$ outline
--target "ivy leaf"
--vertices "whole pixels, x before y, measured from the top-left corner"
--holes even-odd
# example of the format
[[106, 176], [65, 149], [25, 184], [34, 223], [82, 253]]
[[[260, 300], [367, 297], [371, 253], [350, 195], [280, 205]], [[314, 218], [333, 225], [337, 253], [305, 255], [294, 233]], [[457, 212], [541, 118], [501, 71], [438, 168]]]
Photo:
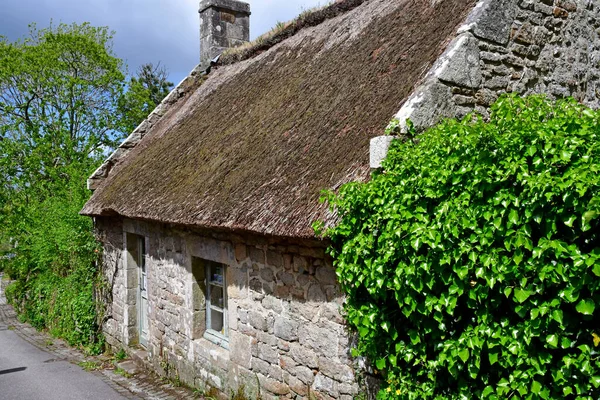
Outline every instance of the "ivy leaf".
[[508, 220], [514, 225], [515, 225], [518, 223], [519, 217], [518, 213], [516, 210], [512, 209], [509, 214], [509, 216]]
[[546, 338], [546, 342], [553, 348], [557, 348], [558, 346], [558, 336], [554, 334], [550, 335], [549, 334]]
[[515, 289], [514, 292], [515, 297], [519, 303], [523, 303], [524, 302], [530, 297], [532, 293], [530, 291], [521, 289]]
[[386, 360], [385, 358], [381, 358], [376, 361], [376, 365], [377, 369], [382, 370], [385, 368], [386, 364]]
[[553, 319], [559, 323], [561, 326], [563, 323], [563, 311], [561, 310], [554, 310], [551, 315]]
[[466, 347], [458, 352], [458, 355], [463, 362], [465, 362], [468, 360], [470, 353], [469, 355], [469, 351]]
[[595, 304], [593, 300], [589, 299], [585, 300], [582, 300], [577, 304], [576, 309], [579, 313], [586, 315], [592, 315], [595, 309]]

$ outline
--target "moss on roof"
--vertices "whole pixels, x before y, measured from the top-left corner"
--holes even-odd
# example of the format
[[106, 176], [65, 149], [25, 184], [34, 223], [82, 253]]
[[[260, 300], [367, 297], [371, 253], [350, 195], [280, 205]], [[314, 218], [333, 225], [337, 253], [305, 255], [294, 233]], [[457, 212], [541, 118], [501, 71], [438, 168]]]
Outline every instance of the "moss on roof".
[[368, 179], [369, 139], [382, 133], [386, 125], [443, 50], [476, 1], [462, 0], [438, 2], [434, 6], [430, 0], [370, 0], [351, 10], [298, 33], [259, 55], [247, 60], [218, 68], [198, 90], [183, 102], [177, 103], [100, 186], [83, 210], [86, 215], [119, 215], [179, 224], [234, 229], [281, 236], [312, 237], [311, 223], [318, 219], [331, 222], [333, 217], [318, 200], [322, 189], [335, 188], [348, 181]]

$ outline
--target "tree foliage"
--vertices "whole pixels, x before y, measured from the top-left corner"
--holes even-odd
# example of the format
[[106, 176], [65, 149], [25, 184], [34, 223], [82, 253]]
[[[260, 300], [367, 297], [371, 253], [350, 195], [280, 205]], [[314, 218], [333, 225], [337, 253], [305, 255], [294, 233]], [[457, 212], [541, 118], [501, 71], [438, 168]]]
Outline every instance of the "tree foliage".
[[374, 173], [371, 182], [349, 184], [328, 199], [342, 217], [339, 225], [326, 233], [333, 241], [332, 251], [339, 279], [347, 295], [346, 315], [350, 325], [358, 331], [359, 341], [355, 353], [367, 356], [388, 381], [379, 398], [420, 399], [600, 399], [600, 327], [598, 323], [600, 304], [600, 113], [570, 100], [551, 102], [539, 95], [523, 99], [512, 96], [501, 98], [493, 107], [489, 122], [470, 116], [461, 121], [449, 120], [419, 136], [417, 140], [395, 141], [380, 173]]
[[164, 98], [166, 97], [173, 87], [173, 83], [168, 81], [168, 74], [166, 69], [159, 64], [146, 63], [140, 66], [137, 71], [137, 76], [131, 78], [128, 87], [128, 91], [124, 94], [120, 100], [119, 105], [120, 110], [123, 116], [123, 129], [126, 131], [133, 131]]
[[[94, 287], [100, 278], [95, 265], [99, 248], [93, 236], [91, 220], [78, 214], [89, 195], [85, 185], [86, 179], [105, 156], [127, 132], [127, 124], [137, 118], [140, 123], [144, 116], [132, 115], [120, 104], [128, 93], [122, 61], [112, 53], [112, 33], [105, 27], [94, 27], [85, 23], [59, 26], [38, 30], [34, 25], [28, 38], [12, 43], [0, 37], [0, 174], [0, 270], [4, 269], [16, 282], [7, 291], [7, 296], [21, 316], [39, 328], [48, 328], [71, 343], [89, 346], [93, 350], [99, 350], [102, 341], [98, 333], [96, 306], [93, 299]], [[165, 86], [153, 80], [151, 74], [155, 73], [166, 81], [163, 71], [142, 69], [146, 74], [139, 80], [141, 87], [131, 98], [134, 109], [141, 109], [144, 102], [157, 101], [165, 92]], [[152, 85], [159, 85], [158, 93]]]

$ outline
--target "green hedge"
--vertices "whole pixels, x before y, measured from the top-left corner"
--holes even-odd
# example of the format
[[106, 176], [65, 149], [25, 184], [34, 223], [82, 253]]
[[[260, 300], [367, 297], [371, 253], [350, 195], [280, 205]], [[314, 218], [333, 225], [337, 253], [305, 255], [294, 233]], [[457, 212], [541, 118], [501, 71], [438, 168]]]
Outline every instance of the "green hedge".
[[367, 356], [387, 380], [379, 398], [420, 399], [600, 399], [600, 160], [600, 114], [571, 100], [552, 102], [541, 96], [523, 98], [508, 95], [494, 104], [489, 122], [470, 116], [461, 121], [449, 120], [419, 136], [417, 140], [395, 141], [380, 173], [373, 174], [371, 182], [346, 184], [337, 195], [330, 194], [327, 198], [342, 218], [339, 225], [325, 233], [333, 240], [332, 251], [339, 279], [347, 295], [346, 311], [349, 324], [359, 332], [359, 343], [355, 353]]

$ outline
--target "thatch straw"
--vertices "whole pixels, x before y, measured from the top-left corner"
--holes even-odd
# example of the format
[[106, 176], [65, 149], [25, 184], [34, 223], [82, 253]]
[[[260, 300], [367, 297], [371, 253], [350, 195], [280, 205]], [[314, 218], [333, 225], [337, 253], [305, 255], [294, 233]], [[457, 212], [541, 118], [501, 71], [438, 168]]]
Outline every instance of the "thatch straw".
[[354, 9], [299, 32], [259, 55], [236, 64], [220, 67], [186, 100], [173, 106], [152, 130], [99, 187], [82, 212], [88, 215], [118, 215], [178, 224], [234, 229], [290, 237], [312, 237], [312, 221], [320, 219], [333, 222], [326, 206], [318, 202], [321, 190], [338, 187], [345, 182], [368, 179], [368, 139], [381, 134], [386, 125], [440, 54], [475, 1], [457, 0], [433, 3], [429, 0], [370, 0]]

